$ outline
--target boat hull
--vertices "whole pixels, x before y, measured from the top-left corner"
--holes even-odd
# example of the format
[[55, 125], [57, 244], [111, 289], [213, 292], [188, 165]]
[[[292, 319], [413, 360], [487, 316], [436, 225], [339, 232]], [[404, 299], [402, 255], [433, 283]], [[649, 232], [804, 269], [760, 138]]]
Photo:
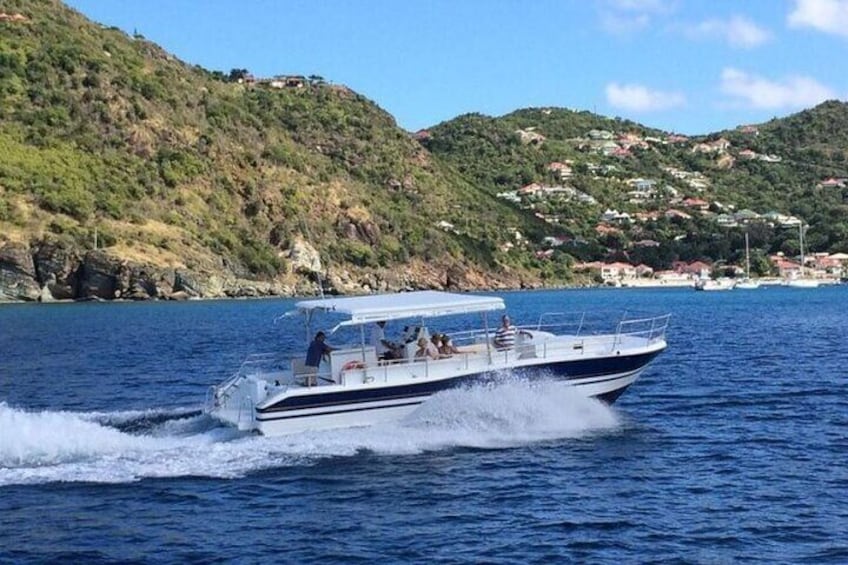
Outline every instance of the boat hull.
[[399, 420], [409, 415], [434, 394], [445, 390], [508, 378], [518, 378], [529, 382], [545, 380], [563, 381], [575, 387], [584, 395], [611, 404], [638, 378], [651, 361], [661, 350], [653, 352], [588, 360], [567, 361], [526, 366], [508, 371], [487, 371], [436, 379], [425, 379], [420, 382], [394, 386], [332, 392], [323, 392], [317, 386], [314, 393], [287, 397], [255, 411], [250, 428], [264, 435], [280, 435], [315, 430], [372, 425]]

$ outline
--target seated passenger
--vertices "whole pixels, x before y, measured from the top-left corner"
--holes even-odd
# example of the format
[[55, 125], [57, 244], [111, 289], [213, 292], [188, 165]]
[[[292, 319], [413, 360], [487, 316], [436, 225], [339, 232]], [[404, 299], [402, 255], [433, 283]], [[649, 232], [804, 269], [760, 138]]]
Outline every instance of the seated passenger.
[[431, 336], [430, 341], [431, 345], [435, 348], [436, 353], [439, 357], [442, 345], [441, 336], [439, 333], [435, 333]]
[[415, 358], [421, 360], [432, 359], [434, 360], [439, 358], [439, 354], [438, 349], [434, 346], [432, 342], [428, 341], [425, 337], [422, 337], [417, 340], [418, 349], [415, 353]]
[[459, 349], [453, 344], [450, 337], [445, 334], [441, 334], [441, 346], [439, 350], [441, 357], [448, 357], [454, 354], [460, 353]]

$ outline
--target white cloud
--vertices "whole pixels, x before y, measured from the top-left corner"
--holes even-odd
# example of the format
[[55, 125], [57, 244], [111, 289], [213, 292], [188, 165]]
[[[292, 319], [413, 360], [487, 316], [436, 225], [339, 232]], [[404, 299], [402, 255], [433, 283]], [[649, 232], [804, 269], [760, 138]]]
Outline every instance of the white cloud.
[[627, 16], [616, 14], [604, 14], [601, 19], [602, 27], [605, 31], [614, 35], [627, 35], [644, 29], [648, 27], [650, 23], [650, 17], [645, 14]]
[[790, 27], [810, 27], [824, 32], [848, 37], [848, 0], [795, 0], [794, 8], [787, 17], [787, 22]]
[[656, 16], [664, 16], [674, 11], [674, 3], [669, 0], [609, 0], [597, 4], [600, 8], [601, 27], [609, 33], [616, 35], [627, 35], [648, 28]]
[[721, 39], [728, 42], [732, 47], [747, 48], [755, 47], [769, 40], [771, 35], [768, 31], [743, 16], [732, 16], [729, 20], [709, 19], [687, 29], [688, 35], [695, 37], [712, 37]]
[[751, 107], [764, 109], [795, 108], [810, 107], [826, 100], [836, 98], [835, 92], [826, 86], [809, 77], [801, 76], [789, 76], [780, 81], [771, 80], [733, 68], [728, 67], [722, 71], [720, 88], [722, 92]]
[[641, 112], [661, 110], [684, 106], [686, 102], [685, 96], [678, 92], [670, 92], [650, 89], [642, 85], [610, 83], [606, 87], [606, 97], [609, 104], [614, 107], [631, 111]]
[[670, 2], [663, 0], [609, 0], [609, 4], [615, 9], [621, 11], [626, 11], [644, 13], [662, 13], [671, 10]]

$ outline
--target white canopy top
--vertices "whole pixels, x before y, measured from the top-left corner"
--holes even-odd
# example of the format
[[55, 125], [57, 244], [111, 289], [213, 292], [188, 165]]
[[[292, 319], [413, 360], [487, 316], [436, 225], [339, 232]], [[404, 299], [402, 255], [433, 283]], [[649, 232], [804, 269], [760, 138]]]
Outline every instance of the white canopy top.
[[392, 294], [374, 295], [310, 300], [297, 302], [295, 306], [300, 311], [310, 313], [315, 310], [345, 314], [350, 315], [350, 320], [339, 325], [353, 325], [379, 321], [418, 317], [431, 317], [499, 310], [503, 310], [506, 306], [500, 297], [450, 293], [435, 291], [417, 291]]

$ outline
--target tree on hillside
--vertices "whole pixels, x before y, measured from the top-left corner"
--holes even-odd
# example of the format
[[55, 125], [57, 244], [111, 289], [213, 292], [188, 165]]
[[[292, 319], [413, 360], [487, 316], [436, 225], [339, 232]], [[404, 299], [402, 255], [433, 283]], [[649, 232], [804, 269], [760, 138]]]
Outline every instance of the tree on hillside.
[[228, 79], [229, 82], [237, 82], [245, 80], [250, 76], [250, 72], [246, 69], [238, 69], [234, 68], [229, 72]]

